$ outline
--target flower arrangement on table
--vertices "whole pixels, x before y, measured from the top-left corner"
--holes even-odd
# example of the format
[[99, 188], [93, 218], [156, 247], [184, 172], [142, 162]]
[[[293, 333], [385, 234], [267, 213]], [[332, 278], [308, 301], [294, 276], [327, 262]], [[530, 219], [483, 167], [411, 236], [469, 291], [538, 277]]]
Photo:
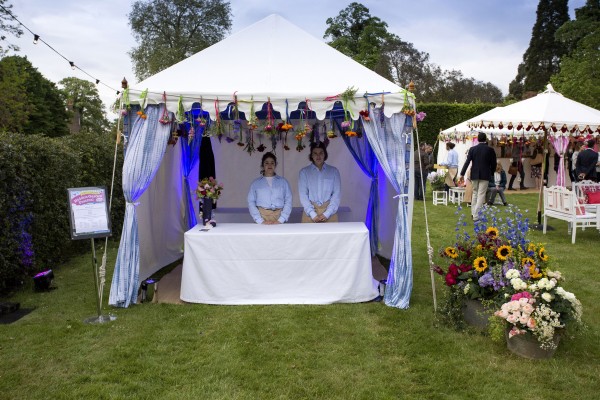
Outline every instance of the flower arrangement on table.
[[210, 178], [205, 178], [200, 181], [196, 189], [196, 196], [197, 200], [204, 198], [209, 198], [213, 200], [218, 200], [220, 196], [223, 189], [222, 184], [217, 182], [215, 178], [209, 177]]
[[213, 218], [212, 211], [214, 202], [219, 199], [220, 196], [223, 189], [223, 184], [219, 183], [212, 177], [202, 179], [198, 184], [196, 191], [196, 199], [202, 201], [202, 224], [207, 228], [216, 227], [216, 222]]
[[433, 191], [439, 191], [444, 190], [445, 178], [445, 171], [437, 171], [432, 172], [427, 175], [427, 179], [431, 185]]
[[456, 241], [440, 250], [440, 255], [446, 266], [434, 266], [433, 270], [442, 276], [451, 293], [449, 310], [468, 299], [480, 299], [488, 309], [497, 310], [494, 314], [498, 319], [491, 326], [500, 322], [502, 335], [505, 327], [510, 330], [509, 337], [525, 334], [534, 336], [542, 349], [555, 347], [553, 339], [557, 329], [564, 329], [568, 325], [577, 325], [581, 323], [582, 306], [574, 295], [563, 289], [559, 284], [562, 280], [562, 274], [552, 268], [552, 261], [543, 245], [529, 241], [526, 236], [530, 223], [516, 206], [511, 205], [506, 208], [487, 207], [480, 211], [480, 219], [474, 223], [474, 234], [469, 234], [464, 228], [467, 224], [461, 209], [456, 228]]

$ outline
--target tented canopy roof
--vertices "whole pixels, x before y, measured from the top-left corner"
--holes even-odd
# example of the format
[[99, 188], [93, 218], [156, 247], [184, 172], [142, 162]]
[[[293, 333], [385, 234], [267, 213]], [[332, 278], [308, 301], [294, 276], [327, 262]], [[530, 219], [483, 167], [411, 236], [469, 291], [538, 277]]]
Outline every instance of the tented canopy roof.
[[[385, 100], [385, 114], [389, 116], [394, 113], [400, 112], [404, 104], [406, 91], [307, 33], [280, 16], [273, 14], [256, 23], [135, 85], [129, 91], [129, 101], [133, 104], [152, 104], [163, 103], [163, 91], [167, 96], [167, 108], [171, 111], [176, 111], [181, 99], [181, 106], [186, 110], [190, 109], [193, 103], [202, 101], [203, 107], [214, 115], [215, 100], [219, 99], [219, 107], [222, 111], [237, 96], [240, 111], [249, 112], [252, 100], [256, 110], [260, 110], [263, 104], [270, 100], [274, 108], [285, 116], [286, 104], [290, 113], [297, 108], [299, 103], [307, 100], [311, 109], [315, 111], [318, 119], [324, 119], [326, 111], [332, 108], [335, 101], [342, 99], [338, 95], [352, 87], [357, 90], [354, 102], [349, 101], [347, 105], [356, 120], [359, 111], [366, 108], [365, 93], [378, 93], [368, 99], [378, 105]], [[148, 90], [146, 100], [142, 93]]]
[[467, 121], [468, 125], [475, 128], [486, 127], [490, 128], [513, 127], [517, 129], [521, 126], [527, 129], [539, 130], [545, 127], [549, 132], [578, 133], [585, 133], [600, 132], [600, 111], [564, 97], [563, 95], [553, 90], [552, 86], [549, 84], [546, 91], [531, 98], [503, 107], [499, 107], [484, 115], [475, 117]]

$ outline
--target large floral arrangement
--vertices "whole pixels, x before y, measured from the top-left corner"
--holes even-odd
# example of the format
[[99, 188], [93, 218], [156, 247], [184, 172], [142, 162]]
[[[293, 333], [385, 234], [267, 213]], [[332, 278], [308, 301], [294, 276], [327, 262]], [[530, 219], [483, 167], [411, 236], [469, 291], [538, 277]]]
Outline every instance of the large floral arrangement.
[[533, 335], [538, 341], [542, 349], [551, 349], [556, 347], [555, 336], [558, 330], [566, 328], [568, 324], [581, 325], [582, 306], [574, 294], [565, 290], [560, 284], [563, 275], [559, 272], [548, 269], [543, 269], [537, 274], [527, 273], [531, 271], [516, 268], [506, 270], [505, 277], [511, 281], [504, 296], [509, 300], [502, 304], [499, 310], [494, 315], [505, 321], [509, 328], [508, 338], [518, 335]]
[[468, 298], [477, 299], [493, 299], [509, 283], [505, 275], [509, 269], [519, 268], [530, 275], [537, 276], [546, 268], [547, 257], [542, 247], [539, 252], [533, 251], [525, 237], [528, 229], [528, 219], [524, 219], [522, 214], [518, 208], [512, 205], [502, 210], [495, 207], [487, 207], [481, 212], [480, 219], [474, 223], [474, 232], [470, 233], [463, 229], [467, 226], [465, 214], [460, 209], [456, 212], [460, 214], [455, 230], [456, 234], [456, 241], [440, 250], [440, 255], [446, 264], [445, 268], [438, 266], [434, 267], [435, 271], [444, 277], [445, 284], [453, 290], [458, 291]]
[[518, 335], [534, 335], [542, 348], [552, 348], [555, 344], [554, 337], [558, 330], [581, 323], [582, 306], [575, 296], [561, 287], [563, 278], [561, 273], [553, 269], [552, 260], [543, 244], [531, 242], [526, 236], [529, 226], [529, 222], [515, 205], [501, 209], [494, 207], [485, 207], [480, 213], [480, 220], [474, 223], [473, 234], [466, 232], [467, 223], [461, 209], [456, 212], [460, 214], [455, 230], [456, 238], [455, 242], [441, 249], [440, 254], [445, 266], [434, 266], [434, 270], [443, 276], [445, 284], [449, 287], [454, 299], [480, 299], [486, 302], [488, 309], [497, 310], [494, 314], [509, 329], [509, 338]]
[[445, 172], [443, 171], [438, 171], [440, 172], [433, 171], [435, 172], [432, 172], [427, 175], [427, 179], [430, 183], [432, 187], [432, 190], [437, 191], [444, 190], [445, 176]]
[[197, 199], [205, 198], [206, 197], [211, 199], [216, 200], [220, 197], [223, 188], [222, 184], [218, 183], [213, 177], [208, 177], [210, 178], [205, 178], [200, 181], [196, 189], [196, 193]]

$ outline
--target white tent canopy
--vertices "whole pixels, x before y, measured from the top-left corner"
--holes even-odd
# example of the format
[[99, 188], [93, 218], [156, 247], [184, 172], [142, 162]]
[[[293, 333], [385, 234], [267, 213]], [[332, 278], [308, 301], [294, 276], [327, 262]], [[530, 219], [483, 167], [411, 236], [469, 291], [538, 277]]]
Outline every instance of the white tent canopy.
[[600, 133], [600, 111], [565, 97], [553, 89], [552, 85], [548, 84], [546, 91], [528, 99], [504, 107], [500, 107], [479, 116], [470, 119], [466, 122], [470, 127], [479, 128], [483, 127], [494, 128], [502, 126], [507, 127], [513, 126], [519, 130], [519, 126], [532, 128], [536, 130], [546, 127], [550, 132], [575, 133]]
[[[379, 105], [385, 100], [385, 113], [388, 117], [402, 109], [406, 92], [398, 86], [322, 42], [278, 15], [273, 14], [225, 39], [133, 86], [129, 91], [130, 102], [134, 104], [163, 104], [163, 91], [167, 96], [167, 108], [171, 111], [177, 110], [180, 99], [184, 109], [189, 110], [194, 102], [202, 102], [207, 110], [212, 113], [214, 101], [218, 99], [221, 111], [237, 95], [240, 111], [248, 113], [253, 99], [257, 111], [266, 102], [270, 100], [274, 109], [285, 115], [286, 101], [290, 111], [295, 110], [300, 102], [308, 100], [312, 110], [316, 112], [318, 119], [323, 119], [327, 110], [331, 109], [334, 101], [341, 99], [337, 96], [352, 87], [357, 90], [355, 101], [346, 105], [357, 120], [359, 111], [366, 108], [365, 93], [388, 93], [368, 98]], [[147, 89], [147, 97], [142, 95]]]

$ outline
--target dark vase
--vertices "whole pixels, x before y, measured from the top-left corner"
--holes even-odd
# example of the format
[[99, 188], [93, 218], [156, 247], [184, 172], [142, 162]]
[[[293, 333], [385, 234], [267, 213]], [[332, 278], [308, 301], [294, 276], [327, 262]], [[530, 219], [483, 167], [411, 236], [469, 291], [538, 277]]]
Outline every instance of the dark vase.
[[489, 317], [493, 315], [493, 310], [487, 309], [482, 303], [481, 299], [466, 299], [463, 305], [463, 316], [466, 323], [471, 326], [477, 329], [482, 330], [487, 329], [488, 325], [488, 321]]
[[542, 349], [536, 337], [530, 334], [516, 335], [509, 339], [509, 333], [510, 329], [506, 329], [506, 341], [508, 350], [515, 354], [525, 358], [534, 359], [547, 359], [552, 357], [560, 341], [560, 335], [556, 332], [553, 338], [554, 346], [548, 349]]
[[212, 198], [207, 197], [203, 197], [205, 198], [202, 198], [202, 211], [203, 225], [206, 225], [212, 218], [212, 211], [214, 206], [214, 202]]

